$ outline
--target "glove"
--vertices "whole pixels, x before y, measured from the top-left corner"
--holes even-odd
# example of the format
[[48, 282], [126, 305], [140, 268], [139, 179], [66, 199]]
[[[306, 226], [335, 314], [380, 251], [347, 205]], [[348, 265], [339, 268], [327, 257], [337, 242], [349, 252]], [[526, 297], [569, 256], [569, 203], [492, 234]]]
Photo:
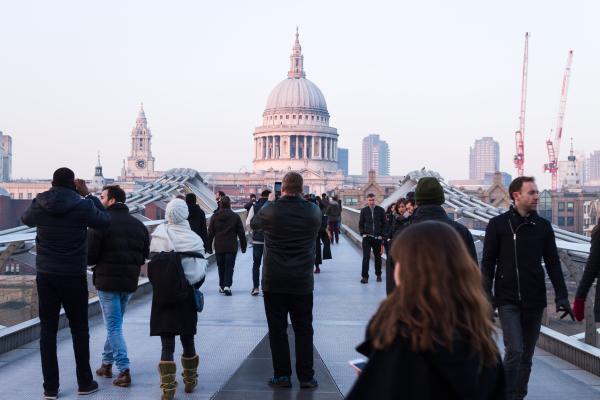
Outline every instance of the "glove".
[[568, 314], [574, 322], [575, 320], [568, 298], [565, 298], [561, 299], [557, 299], [556, 302], [556, 312], [559, 313], [561, 312], [564, 313], [560, 316], [560, 320], [561, 319], [565, 318]]
[[573, 313], [577, 321], [582, 321], [584, 318], [585, 298], [575, 298], [573, 305]]

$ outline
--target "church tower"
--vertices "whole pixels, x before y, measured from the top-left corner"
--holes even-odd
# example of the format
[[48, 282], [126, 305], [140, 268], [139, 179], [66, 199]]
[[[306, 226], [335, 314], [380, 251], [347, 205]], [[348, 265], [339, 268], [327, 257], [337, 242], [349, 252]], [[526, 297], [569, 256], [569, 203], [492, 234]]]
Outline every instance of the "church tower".
[[142, 103], [136, 120], [136, 124], [131, 133], [131, 150], [123, 169], [122, 174], [122, 178], [129, 179], [150, 179], [155, 178], [157, 174], [154, 169], [154, 163], [155, 159], [152, 155], [151, 146], [151, 131], [147, 125], [147, 120]]
[[100, 160], [100, 153], [98, 153], [98, 157], [97, 164], [95, 168], [95, 173], [93, 178], [92, 179], [91, 186], [95, 191], [99, 191], [106, 185], [106, 181], [103, 175], [103, 169]]

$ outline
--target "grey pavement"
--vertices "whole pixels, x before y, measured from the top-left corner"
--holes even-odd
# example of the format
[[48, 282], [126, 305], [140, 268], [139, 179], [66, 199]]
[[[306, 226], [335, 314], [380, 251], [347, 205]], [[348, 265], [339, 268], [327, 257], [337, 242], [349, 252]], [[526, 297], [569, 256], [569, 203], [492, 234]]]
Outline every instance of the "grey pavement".
[[[217, 292], [217, 267], [211, 267], [202, 290], [205, 294], [205, 310], [200, 314], [196, 346], [200, 356], [199, 385], [194, 394], [184, 394], [182, 389], [177, 391], [176, 399], [267, 399], [304, 399], [337, 399], [351, 388], [356, 376], [347, 361], [360, 356], [353, 348], [363, 340], [366, 324], [385, 295], [385, 284], [375, 282], [373, 271], [368, 285], [359, 284], [361, 251], [342, 236], [340, 244], [332, 247], [334, 260], [325, 260], [321, 274], [315, 276], [314, 319], [316, 359], [317, 374], [322, 374], [323, 388], [314, 392], [273, 392], [261, 386], [272, 373], [269, 362], [265, 337], [267, 330], [262, 297], [250, 297], [252, 260], [251, 249], [245, 254], [239, 254], [234, 275], [233, 297], [225, 297]], [[131, 302], [125, 317], [124, 328], [131, 361], [133, 385], [128, 388], [113, 387], [110, 379], [98, 379], [101, 389], [98, 393], [88, 396], [89, 400], [106, 399], [143, 399], [160, 398], [156, 368], [160, 355], [160, 339], [149, 335], [150, 295]], [[600, 399], [600, 377], [588, 373], [542, 350], [537, 350], [535, 358], [528, 399]], [[40, 399], [42, 391], [38, 342], [33, 342], [0, 356], [0, 399]], [[73, 356], [69, 330], [65, 329], [59, 332], [58, 346], [61, 383], [61, 399], [77, 399]], [[90, 340], [92, 369], [99, 367], [105, 332], [101, 317], [93, 317], [90, 322]], [[244, 365], [253, 365], [252, 374], [258, 382], [253, 386], [244, 372]], [[177, 343], [176, 358], [181, 354], [181, 347]]]

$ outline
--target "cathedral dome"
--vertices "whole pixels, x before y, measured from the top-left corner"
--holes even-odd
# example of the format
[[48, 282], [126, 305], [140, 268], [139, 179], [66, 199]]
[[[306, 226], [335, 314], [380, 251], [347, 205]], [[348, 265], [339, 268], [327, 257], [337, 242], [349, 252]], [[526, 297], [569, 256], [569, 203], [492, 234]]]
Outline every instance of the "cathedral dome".
[[320, 89], [312, 82], [303, 77], [298, 78], [288, 78], [279, 83], [271, 92], [268, 98], [265, 112], [275, 112], [276, 110], [292, 108], [296, 109], [300, 108], [323, 112], [327, 113], [327, 105], [324, 97]]

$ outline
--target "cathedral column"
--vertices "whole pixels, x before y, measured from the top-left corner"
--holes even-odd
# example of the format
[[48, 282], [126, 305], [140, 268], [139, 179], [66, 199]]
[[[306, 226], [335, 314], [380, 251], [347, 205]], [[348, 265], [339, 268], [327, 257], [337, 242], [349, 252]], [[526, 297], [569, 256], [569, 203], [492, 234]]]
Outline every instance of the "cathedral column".
[[267, 159], [267, 137], [262, 137], [262, 159]]
[[310, 137], [311, 149], [311, 153], [310, 158], [312, 159], [316, 158], [315, 157], [314, 136], [312, 136]]
[[333, 144], [333, 160], [337, 162], [338, 161], [337, 154], [337, 139], [334, 139]]
[[308, 159], [308, 157], [307, 150], [308, 152], [307, 143], [308, 139], [306, 135], [304, 135], [304, 140], [303, 157], [304, 159]]
[[329, 160], [330, 148], [330, 140], [329, 138], [325, 138], [325, 157], [323, 157], [327, 160]]
[[295, 136], [296, 140], [296, 147], [295, 158], [298, 159], [299, 159], [299, 135], [297, 135]]

